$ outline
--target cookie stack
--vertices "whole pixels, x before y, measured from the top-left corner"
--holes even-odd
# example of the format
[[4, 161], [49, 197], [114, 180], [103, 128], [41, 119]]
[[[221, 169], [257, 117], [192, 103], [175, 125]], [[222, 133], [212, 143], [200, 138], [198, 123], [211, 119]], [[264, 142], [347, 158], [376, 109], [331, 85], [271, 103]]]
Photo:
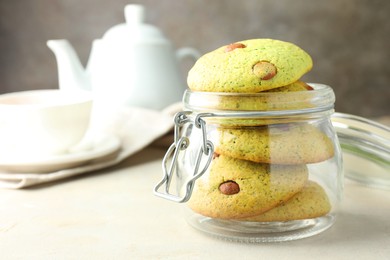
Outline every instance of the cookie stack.
[[[314, 124], [307, 122], [287, 122], [282, 120], [259, 124], [225, 124], [219, 125], [216, 130], [216, 137], [214, 141], [215, 153], [209, 169], [209, 174], [197, 180], [189, 205], [192, 210], [202, 215], [214, 218], [262, 222], [295, 220], [313, 218], [325, 215], [330, 211], [331, 207], [327, 194], [319, 184], [310, 180], [307, 164], [318, 163], [333, 157], [334, 149], [331, 139]], [[287, 92], [305, 93], [314, 89], [299, 79], [313, 67], [311, 57], [302, 49], [291, 43], [269, 39], [254, 39], [239, 42], [224, 46], [202, 56], [190, 71], [188, 77], [188, 85], [192, 92], [203, 92], [248, 94], [265, 93], [280, 93], [280, 97]], [[226, 102], [221, 100], [219, 106], [225, 108], [233, 107], [237, 110], [258, 108], [264, 110], [272, 109], [272, 105], [267, 102], [248, 103], [245, 99], [238, 98], [232, 103], [231, 98]]]

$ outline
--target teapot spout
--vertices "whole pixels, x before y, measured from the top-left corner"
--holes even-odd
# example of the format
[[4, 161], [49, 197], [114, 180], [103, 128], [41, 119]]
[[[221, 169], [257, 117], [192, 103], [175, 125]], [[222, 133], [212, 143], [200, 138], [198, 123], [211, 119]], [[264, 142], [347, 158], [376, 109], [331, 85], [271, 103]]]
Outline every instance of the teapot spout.
[[65, 90], [91, 90], [90, 82], [89, 77], [86, 71], [83, 67], [72, 45], [68, 41], [64, 39], [58, 40], [47, 40], [47, 46], [54, 52], [57, 62], [58, 70], [59, 88]]

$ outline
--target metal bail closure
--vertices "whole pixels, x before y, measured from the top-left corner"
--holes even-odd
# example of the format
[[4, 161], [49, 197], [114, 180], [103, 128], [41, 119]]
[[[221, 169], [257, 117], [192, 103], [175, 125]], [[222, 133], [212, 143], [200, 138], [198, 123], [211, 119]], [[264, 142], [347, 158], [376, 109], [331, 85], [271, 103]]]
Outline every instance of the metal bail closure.
[[[191, 113], [187, 111], [176, 113], [174, 121], [175, 122], [174, 135], [174, 143], [170, 146], [165, 155], [162, 162], [163, 176], [162, 180], [154, 187], [154, 194], [165, 199], [180, 203], [186, 202], [190, 199], [193, 189], [195, 181], [202, 176], [209, 166], [213, 157], [214, 147], [211, 141], [207, 140], [206, 127], [206, 122], [202, 119], [202, 114], [200, 114], [195, 118], [195, 122], [192, 122], [187, 115]], [[170, 192], [170, 186], [174, 176], [177, 171], [178, 159], [179, 154], [187, 149], [190, 145], [188, 137], [184, 136], [180, 137], [180, 130], [186, 123], [190, 123], [194, 125], [202, 131], [203, 144], [200, 148], [196, 158], [196, 163], [192, 175], [183, 185], [184, 195], [180, 196]], [[207, 160], [204, 166], [200, 170], [202, 159], [207, 156]], [[204, 114], [203, 116], [209, 116], [208, 114]]]

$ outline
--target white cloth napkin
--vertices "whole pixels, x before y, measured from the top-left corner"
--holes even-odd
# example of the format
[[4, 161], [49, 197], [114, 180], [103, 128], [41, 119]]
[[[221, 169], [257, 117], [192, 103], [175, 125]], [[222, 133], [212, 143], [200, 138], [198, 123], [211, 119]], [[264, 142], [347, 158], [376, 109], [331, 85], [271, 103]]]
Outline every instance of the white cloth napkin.
[[29, 173], [5, 172], [0, 170], [0, 188], [19, 189], [35, 185], [52, 182], [58, 180], [102, 169], [119, 163], [128, 157], [144, 148], [160, 137], [168, 133], [173, 128], [173, 114], [181, 108], [181, 104], [175, 104], [161, 111], [130, 107], [125, 107], [118, 109], [114, 112], [104, 114], [96, 114], [99, 116], [93, 119], [93, 121], [89, 135], [91, 139], [96, 133], [116, 136], [120, 141], [120, 148], [117, 153], [105, 158], [93, 160], [86, 164], [72, 168], [59, 170], [54, 172], [42, 173], [33, 172]]

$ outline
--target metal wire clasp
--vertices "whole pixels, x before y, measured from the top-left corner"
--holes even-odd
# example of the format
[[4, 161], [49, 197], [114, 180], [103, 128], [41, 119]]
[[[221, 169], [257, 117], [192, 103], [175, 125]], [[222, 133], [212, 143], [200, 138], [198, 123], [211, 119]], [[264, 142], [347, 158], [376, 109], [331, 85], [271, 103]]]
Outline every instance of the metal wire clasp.
[[[210, 114], [201, 114], [197, 115], [193, 123], [188, 116], [191, 112], [187, 111], [183, 111], [176, 114], [174, 120], [175, 124], [174, 133], [174, 143], [169, 148], [164, 157], [162, 162], [163, 176], [162, 180], [154, 187], [154, 195], [179, 203], [186, 202], [190, 199], [195, 181], [202, 176], [209, 166], [213, 157], [214, 147], [211, 141], [207, 139], [206, 122], [201, 118]], [[187, 149], [190, 145], [189, 138], [185, 136], [180, 136], [180, 130], [186, 123], [193, 124], [202, 131], [202, 144], [197, 155], [196, 160], [195, 167], [191, 177], [187, 179], [183, 185], [185, 189], [184, 195], [180, 196], [170, 192], [170, 186], [178, 165], [178, 158], [179, 154]], [[201, 170], [201, 162], [203, 157], [207, 157], [207, 160]]]

